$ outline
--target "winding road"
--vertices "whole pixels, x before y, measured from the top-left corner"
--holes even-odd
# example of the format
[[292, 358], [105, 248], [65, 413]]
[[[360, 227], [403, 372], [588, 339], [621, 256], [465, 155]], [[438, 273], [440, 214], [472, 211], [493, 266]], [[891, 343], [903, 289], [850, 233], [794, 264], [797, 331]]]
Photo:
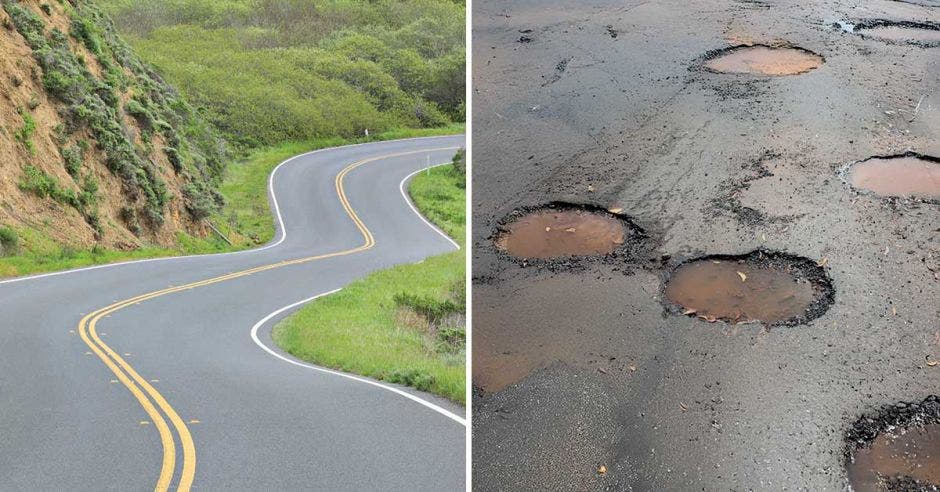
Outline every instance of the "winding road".
[[270, 327], [303, 302], [334, 291], [372, 271], [454, 250], [455, 244], [417, 214], [403, 192], [406, 180], [429, 163], [445, 163], [464, 142], [463, 135], [364, 144], [316, 151], [284, 161], [271, 175], [269, 190], [278, 229], [275, 240], [263, 248], [235, 253], [148, 260], [0, 281], [0, 324], [4, 338], [0, 353], [0, 489], [7, 490], [369, 490], [463, 490], [465, 481], [465, 410], [452, 402], [413, 390], [303, 364], [280, 352], [269, 338]]

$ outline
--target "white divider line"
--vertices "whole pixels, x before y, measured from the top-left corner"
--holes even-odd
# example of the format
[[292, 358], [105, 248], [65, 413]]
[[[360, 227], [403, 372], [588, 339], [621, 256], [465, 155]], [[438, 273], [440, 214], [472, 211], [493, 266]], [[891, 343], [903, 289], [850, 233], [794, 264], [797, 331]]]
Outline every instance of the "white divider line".
[[449, 163], [444, 163], [415, 171], [403, 178], [399, 185], [399, 189], [404, 200], [415, 214], [427, 225], [453, 245], [457, 250], [461, 249], [460, 245], [456, 242], [440, 229], [428, 220], [418, 211], [405, 191], [404, 186], [407, 181], [415, 175], [428, 169], [445, 165]]

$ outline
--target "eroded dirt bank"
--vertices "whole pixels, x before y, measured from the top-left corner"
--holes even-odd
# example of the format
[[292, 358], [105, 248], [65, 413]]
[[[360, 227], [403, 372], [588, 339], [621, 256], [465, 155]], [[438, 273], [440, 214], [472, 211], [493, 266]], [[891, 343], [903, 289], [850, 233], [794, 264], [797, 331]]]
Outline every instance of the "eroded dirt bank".
[[[940, 155], [940, 48], [921, 41], [884, 41], [850, 31], [846, 25], [876, 25], [876, 19], [936, 26], [940, 11], [927, 2], [761, 1], [644, 2], [480, 2], [474, 3], [474, 402], [474, 489], [684, 490], [779, 489], [842, 490], [849, 482], [845, 466], [846, 432], [859, 418], [887, 405], [922, 401], [940, 391], [940, 316], [940, 206], [934, 200], [885, 198], [854, 190], [844, 179], [845, 167], [874, 156]], [[817, 317], [791, 327], [711, 322], [677, 312], [663, 296], [664, 283], [682, 262], [712, 255], [742, 255], [757, 250], [777, 251], [812, 260], [832, 278], [833, 304]], [[624, 214], [645, 231], [644, 243], [627, 254], [527, 262], [506, 256], [493, 242], [513, 212], [556, 202], [583, 204]], [[794, 48], [820, 56], [822, 64], [792, 75], [717, 73], [705, 65], [724, 49], [746, 45]]]

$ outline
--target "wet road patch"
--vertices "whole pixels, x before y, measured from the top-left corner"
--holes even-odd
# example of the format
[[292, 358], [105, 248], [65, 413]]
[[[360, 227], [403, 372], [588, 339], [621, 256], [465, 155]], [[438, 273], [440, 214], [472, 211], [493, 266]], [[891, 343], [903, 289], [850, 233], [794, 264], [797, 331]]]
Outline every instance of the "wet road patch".
[[567, 204], [555, 203], [548, 206], [525, 211], [517, 211], [506, 220], [495, 237], [494, 243], [498, 249], [516, 258], [535, 259], [548, 259], [578, 256], [595, 256], [612, 254], [619, 250], [632, 239], [642, 234], [641, 230], [625, 217], [599, 208]]
[[[879, 19], [864, 21], [856, 25], [843, 24], [844, 29], [867, 38], [894, 44], [910, 44], [931, 47], [940, 46], [940, 24], [904, 21], [894, 21]], [[851, 26], [851, 29], [845, 29], [845, 26]]]
[[834, 294], [831, 282], [823, 267], [809, 259], [776, 252], [758, 250], [745, 255], [715, 255], [692, 260], [679, 265], [665, 284], [665, 298], [684, 314], [697, 317], [710, 322], [721, 321], [732, 323], [760, 322], [769, 325], [794, 325], [806, 322], [823, 314], [833, 302]]
[[853, 424], [852, 428], [847, 432], [846, 468], [850, 484], [855, 492], [883, 491], [938, 490], [940, 486], [940, 399], [934, 394], [920, 403], [902, 403], [884, 408], [875, 415], [864, 416]]
[[763, 45], [741, 45], [712, 52], [706, 55], [704, 66], [707, 70], [718, 73], [743, 74], [752, 74], [774, 76], [781, 76], [803, 74], [821, 66], [825, 62], [823, 57], [806, 49], [795, 47], [775, 47]]
[[883, 197], [913, 198], [930, 201], [940, 200], [940, 159], [908, 152], [902, 155], [871, 158], [851, 164], [842, 170], [842, 178], [856, 190], [871, 193]]

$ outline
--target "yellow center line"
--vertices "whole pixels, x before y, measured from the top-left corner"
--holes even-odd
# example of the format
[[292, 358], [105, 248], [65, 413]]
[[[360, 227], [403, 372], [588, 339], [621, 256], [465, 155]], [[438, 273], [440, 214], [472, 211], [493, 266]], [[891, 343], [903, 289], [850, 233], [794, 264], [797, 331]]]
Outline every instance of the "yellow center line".
[[178, 434], [183, 452], [183, 463], [178, 487], [178, 491], [189, 491], [195, 476], [196, 459], [195, 446], [186, 423], [158, 391], [115, 351], [101, 340], [96, 331], [97, 323], [103, 318], [128, 306], [176, 292], [184, 291], [286, 266], [300, 264], [323, 259], [353, 254], [371, 249], [376, 244], [374, 237], [350, 204], [344, 188], [344, 178], [349, 172], [369, 162], [412, 154], [456, 149], [457, 147], [438, 148], [389, 154], [357, 161], [349, 165], [339, 172], [335, 178], [335, 186], [339, 200], [348, 215], [363, 237], [364, 243], [357, 247], [336, 252], [278, 262], [144, 294], [117, 302], [88, 314], [79, 323], [78, 330], [82, 340], [105, 364], [138, 401], [153, 422], [158, 431], [163, 449], [163, 459], [155, 490], [162, 491], [169, 489], [175, 472], [176, 458], [176, 446], [174, 436], [163, 414], [167, 416]]

